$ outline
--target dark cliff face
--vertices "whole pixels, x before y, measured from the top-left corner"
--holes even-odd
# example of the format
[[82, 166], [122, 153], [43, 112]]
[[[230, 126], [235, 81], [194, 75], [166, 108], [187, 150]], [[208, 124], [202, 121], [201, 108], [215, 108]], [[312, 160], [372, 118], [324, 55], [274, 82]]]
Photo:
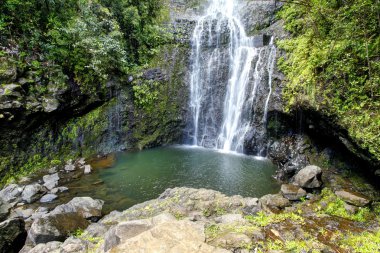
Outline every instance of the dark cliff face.
[[[6, 83], [1, 85], [0, 92], [0, 126], [1, 130], [0, 135], [0, 169], [2, 176], [10, 170], [15, 170], [36, 155], [41, 157], [45, 156], [56, 157], [49, 154], [54, 153], [64, 144], [60, 141], [55, 141], [60, 138], [63, 127], [73, 118], [81, 117], [104, 103], [112, 98], [113, 94], [105, 89], [90, 93], [88, 92], [82, 92], [75, 82], [68, 80], [60, 80], [52, 78], [47, 84], [43, 84], [36, 73], [18, 73], [13, 80], [1, 80]], [[119, 81], [111, 81], [107, 89], [114, 90]]]

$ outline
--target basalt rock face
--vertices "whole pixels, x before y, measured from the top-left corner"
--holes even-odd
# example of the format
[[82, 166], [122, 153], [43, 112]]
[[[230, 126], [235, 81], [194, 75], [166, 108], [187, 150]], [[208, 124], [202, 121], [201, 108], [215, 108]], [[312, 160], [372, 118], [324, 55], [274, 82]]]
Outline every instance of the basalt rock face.
[[259, 155], [266, 155], [266, 116], [269, 110], [276, 108], [282, 109], [282, 104], [272, 106], [272, 97], [278, 97], [279, 90], [270, 89], [277, 86], [278, 80], [281, 76], [275, 68], [276, 62], [276, 49], [274, 45], [269, 43], [280, 37], [284, 37], [284, 31], [270, 27], [276, 25], [274, 18], [279, 7], [272, 1], [241, 1], [233, 5], [233, 13], [229, 10], [220, 10], [221, 7], [214, 3], [209, 6], [207, 10], [203, 9], [193, 35], [192, 44], [191, 67], [192, 79], [190, 80], [191, 100], [185, 134], [185, 143], [208, 147]]
[[34, 160], [38, 160], [36, 155], [41, 156], [56, 152], [61, 148], [68, 144], [59, 139], [63, 134], [63, 129], [68, 126], [71, 119], [84, 115], [93, 109], [109, 100], [113, 95], [108, 90], [114, 90], [116, 86], [120, 85], [120, 80], [110, 80], [106, 87], [98, 88], [102, 85], [93, 84], [98, 87], [93, 91], [84, 90], [73, 80], [72, 80], [59, 69], [47, 68], [43, 74], [33, 71], [29, 71], [23, 72], [15, 67], [16, 65], [9, 62], [5, 64], [2, 59], [0, 79], [0, 158], [0, 174], [3, 179], [5, 174], [14, 168], [18, 170], [21, 165], [28, 161]]

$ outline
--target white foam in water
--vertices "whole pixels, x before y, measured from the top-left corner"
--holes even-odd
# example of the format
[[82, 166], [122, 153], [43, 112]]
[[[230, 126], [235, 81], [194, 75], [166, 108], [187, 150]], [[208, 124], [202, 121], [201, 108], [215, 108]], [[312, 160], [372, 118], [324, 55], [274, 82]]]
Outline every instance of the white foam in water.
[[[219, 149], [225, 152], [234, 152], [243, 153], [245, 138], [252, 125], [255, 116], [253, 112], [257, 104], [256, 98], [258, 87], [262, 85], [268, 85], [270, 90], [265, 102], [265, 110], [262, 122], [266, 123], [269, 102], [272, 91], [272, 76], [276, 54], [276, 50], [272, 38], [269, 46], [254, 48], [253, 38], [247, 36], [243, 26], [236, 12], [236, 3], [232, 0], [212, 0], [204, 16], [199, 19], [195, 28], [192, 41], [192, 63], [190, 105], [192, 113], [192, 131], [191, 135], [192, 145]], [[223, 93], [220, 90], [220, 77], [223, 71], [227, 72]], [[269, 78], [263, 78], [269, 74]], [[268, 79], [264, 84], [264, 79]]]

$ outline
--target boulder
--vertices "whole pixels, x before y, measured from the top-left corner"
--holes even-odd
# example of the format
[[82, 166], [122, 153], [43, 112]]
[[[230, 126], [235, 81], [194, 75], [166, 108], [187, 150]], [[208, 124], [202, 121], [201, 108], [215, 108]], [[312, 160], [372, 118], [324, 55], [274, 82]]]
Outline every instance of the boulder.
[[4, 189], [0, 191], [0, 199], [1, 199], [5, 202], [11, 203], [12, 202], [18, 201], [21, 194], [23, 190], [23, 188], [16, 184], [11, 184], [7, 186]]
[[8, 216], [10, 212], [11, 207], [12, 206], [5, 202], [2, 202], [0, 199], [0, 222], [1, 222], [7, 219]]
[[53, 188], [50, 192], [50, 193], [55, 194], [68, 191], [69, 189], [66, 187], [56, 187], [58, 188]]
[[213, 245], [221, 247], [228, 249], [240, 248], [243, 245], [248, 245], [253, 242], [252, 241], [247, 235], [241, 233], [230, 232], [228, 233], [222, 234], [224, 235], [218, 237], [210, 243]]
[[50, 97], [43, 97], [42, 99], [42, 103], [43, 111], [49, 113], [54, 111], [58, 109], [60, 103], [59, 102], [56, 98]]
[[78, 229], [85, 229], [90, 223], [85, 219], [78, 213], [61, 213], [59, 214], [49, 214], [41, 218], [34, 221], [29, 231], [28, 235], [28, 239], [35, 245], [42, 243], [46, 243], [52, 241], [62, 241], [66, 239], [70, 233], [74, 232]]
[[10, 219], [0, 223], [0, 252], [18, 252], [21, 248], [23, 245], [25, 238], [26, 233], [25, 228], [25, 224], [23, 220], [21, 219]]
[[262, 207], [264, 208], [268, 207], [267, 208], [271, 209], [273, 208], [278, 209], [282, 209], [291, 205], [290, 201], [279, 194], [270, 194], [263, 196], [259, 201]]
[[0, 83], [6, 83], [13, 82], [16, 80], [17, 76], [17, 69], [16, 64], [5, 57], [1, 57], [0, 60]]
[[230, 223], [246, 223], [246, 221], [241, 214], [226, 214], [219, 217], [216, 217], [215, 220], [216, 223], [225, 223], [223, 224]]
[[27, 219], [31, 217], [34, 213], [34, 210], [32, 209], [26, 209], [20, 208], [16, 208], [11, 215], [12, 218], [20, 218]]
[[301, 198], [306, 196], [307, 194], [307, 192], [300, 187], [295, 185], [289, 184], [283, 184], [281, 187], [281, 194], [286, 198], [290, 200], [298, 200]]
[[39, 199], [42, 195], [46, 193], [46, 188], [42, 186], [39, 184], [34, 184], [32, 185], [27, 185], [24, 189], [21, 196], [22, 201], [25, 201], [26, 203], [30, 203], [34, 202]]
[[88, 251], [87, 243], [77, 238], [69, 237], [60, 247], [61, 250], [60, 253], [87, 253]]
[[113, 248], [108, 252], [113, 253], [117, 253], [126, 252], [130, 253], [147, 252], [178, 253], [176, 252], [187, 253], [224, 253], [231, 252], [223, 249], [216, 248], [205, 243], [204, 226], [203, 224], [199, 224], [192, 222], [183, 220], [181, 221], [174, 221], [162, 223], [142, 233], [127, 240], [123, 243]]
[[75, 163], [76, 165], [83, 166], [86, 164], [85, 159], [86, 158], [82, 158], [78, 159]]
[[352, 215], [356, 213], [357, 212], [359, 208], [356, 206], [345, 203], [344, 202], [344, 207], [347, 212]]
[[91, 165], [85, 165], [84, 168], [84, 174], [90, 174], [92, 170]]
[[160, 214], [156, 216], [154, 216], [151, 220], [151, 221], [153, 225], [157, 225], [162, 223], [171, 221], [175, 221], [176, 219], [172, 214], [165, 212]]
[[336, 191], [335, 194], [340, 198], [346, 202], [353, 205], [361, 207], [368, 205], [370, 203], [370, 199], [367, 197], [359, 193], [353, 192], [346, 190], [339, 190], [341, 191]]
[[59, 197], [55, 194], [47, 194], [43, 196], [40, 200], [41, 203], [46, 203], [51, 202], [57, 199]]
[[245, 205], [243, 206], [252, 208], [258, 205], [258, 198], [252, 198], [248, 197], [250, 198], [244, 198]]
[[95, 200], [89, 197], [76, 197], [66, 204], [60, 205], [55, 208], [51, 213], [52, 214], [68, 213], [72, 212], [77, 213], [83, 217], [83, 218], [88, 219], [95, 217], [101, 217], [102, 213], [102, 209], [104, 202], [105, 201], [95, 199]]
[[54, 241], [44, 244], [42, 243], [35, 246], [35, 247], [28, 251], [28, 253], [60, 253], [60, 247], [62, 244], [62, 242]]
[[59, 178], [60, 180], [58, 173], [53, 173], [55, 174], [47, 175], [43, 176], [44, 186], [49, 190], [51, 190], [57, 186], [58, 184]]
[[75, 170], [75, 165], [71, 164], [66, 164], [64, 168], [65, 171], [70, 172]]
[[252, 214], [257, 213], [260, 209], [259, 204], [258, 206], [259, 202], [258, 198], [244, 198], [244, 202], [243, 213], [246, 214]]
[[32, 214], [31, 219], [34, 220], [38, 219], [46, 215], [48, 212], [49, 211], [48, 208], [44, 207], [41, 207], [37, 208], [37, 210], [34, 210], [36, 211]]
[[322, 173], [322, 169], [320, 167], [312, 165], [309, 165], [304, 168], [297, 173], [294, 177], [293, 183], [298, 186], [302, 187], [303, 188], [317, 188], [321, 187], [322, 183], [321, 178]]
[[127, 240], [136, 236], [150, 229], [153, 225], [151, 221], [149, 220], [136, 220], [132, 221], [122, 222], [116, 226], [110, 229], [105, 235], [105, 237], [104, 250], [107, 251], [119, 244], [123, 243]]
[[93, 223], [87, 227], [86, 231], [90, 236], [95, 237], [104, 237], [104, 236], [108, 230], [108, 228], [104, 225], [97, 223]]
[[48, 172], [49, 174], [53, 174], [57, 173], [57, 169], [58, 171], [57, 167], [53, 167], [49, 169]]

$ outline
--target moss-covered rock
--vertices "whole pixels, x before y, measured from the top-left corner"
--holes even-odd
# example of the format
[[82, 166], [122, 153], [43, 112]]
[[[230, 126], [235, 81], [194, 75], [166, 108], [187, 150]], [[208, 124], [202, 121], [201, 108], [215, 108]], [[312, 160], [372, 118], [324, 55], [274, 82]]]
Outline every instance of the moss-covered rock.
[[5, 83], [10, 83], [15, 81], [17, 77], [17, 69], [16, 64], [6, 57], [0, 57], [0, 84]]
[[141, 71], [133, 82], [134, 112], [134, 116], [135, 120], [133, 130], [133, 136], [137, 142], [136, 146], [140, 149], [170, 143], [177, 141], [181, 138], [183, 129], [187, 105], [188, 89], [186, 83], [188, 72], [188, 64], [189, 48], [180, 44], [174, 44], [161, 47], [159, 52], [153, 60], [148, 68]]

